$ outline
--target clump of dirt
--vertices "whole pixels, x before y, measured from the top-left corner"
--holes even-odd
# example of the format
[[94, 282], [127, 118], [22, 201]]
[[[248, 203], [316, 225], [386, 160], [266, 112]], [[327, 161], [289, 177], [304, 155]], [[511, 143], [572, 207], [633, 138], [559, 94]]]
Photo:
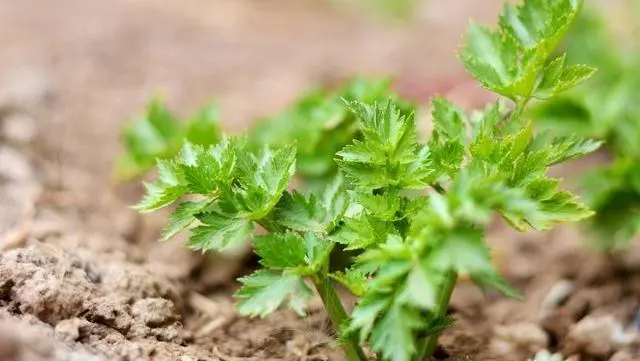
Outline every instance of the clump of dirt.
[[182, 317], [177, 308], [179, 297], [174, 287], [165, 280], [160, 279], [141, 267], [133, 264], [127, 265], [107, 258], [89, 259], [85, 256], [72, 255], [54, 246], [43, 244], [36, 244], [4, 252], [0, 258], [0, 269], [1, 309], [6, 311], [2, 318], [6, 320], [23, 320], [26, 315], [33, 317], [54, 330], [55, 339], [69, 345], [78, 343], [110, 359], [133, 359], [141, 357], [165, 357], [169, 359], [174, 355], [187, 352], [202, 357], [211, 356], [206, 351], [184, 350], [190, 336], [181, 323]]

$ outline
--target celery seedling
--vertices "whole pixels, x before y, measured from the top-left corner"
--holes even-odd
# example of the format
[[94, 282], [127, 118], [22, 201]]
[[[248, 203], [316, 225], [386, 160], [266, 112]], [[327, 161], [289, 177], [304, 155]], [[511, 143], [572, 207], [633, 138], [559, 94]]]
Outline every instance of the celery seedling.
[[[216, 146], [202, 147], [186, 143], [178, 157], [158, 162], [159, 180], [146, 186], [148, 192], [138, 207], [141, 211], [151, 211], [179, 202], [164, 233], [167, 238], [186, 228], [192, 233], [188, 245], [195, 250], [225, 250], [251, 239], [263, 269], [240, 279], [238, 310], [245, 315], [263, 317], [285, 304], [303, 316], [313, 288], [319, 293], [350, 361], [364, 360], [363, 346], [368, 345], [382, 360], [405, 361], [427, 359], [435, 350], [439, 333], [454, 321], [447, 315], [448, 304], [459, 275], [466, 274], [481, 287], [493, 287], [514, 298], [519, 296], [493, 269], [484, 231], [495, 214], [502, 216], [517, 230], [546, 230], [558, 223], [580, 220], [593, 214], [574, 195], [559, 188], [559, 180], [547, 176], [549, 166], [577, 158], [596, 149], [600, 143], [573, 136], [557, 137], [548, 132], [536, 134], [530, 122], [522, 115], [532, 97], [551, 98], [585, 80], [594, 70], [584, 65], [565, 65], [564, 56], [549, 58], [577, 13], [580, 3], [572, 0], [527, 0], [519, 7], [506, 6], [496, 31], [472, 24], [460, 56], [464, 65], [482, 85], [514, 102], [514, 108], [507, 112], [497, 102], [472, 117], [442, 97], [432, 101], [433, 130], [426, 143], [419, 140], [414, 115], [397, 100], [344, 100], [344, 107], [359, 123], [360, 136], [335, 154], [338, 173], [334, 180], [324, 184], [324, 191], [305, 194], [288, 188], [296, 169], [297, 150], [294, 145], [251, 144], [245, 137], [224, 137]], [[351, 315], [345, 311], [331, 281], [340, 282], [359, 299]], [[340, 246], [358, 255], [346, 265], [330, 264], [330, 256]], [[258, 225], [267, 233], [253, 235]]]

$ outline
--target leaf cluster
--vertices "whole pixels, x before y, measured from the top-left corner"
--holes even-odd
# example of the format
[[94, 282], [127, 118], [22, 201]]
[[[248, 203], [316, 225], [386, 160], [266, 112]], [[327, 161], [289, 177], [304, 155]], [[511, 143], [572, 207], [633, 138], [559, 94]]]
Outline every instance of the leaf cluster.
[[[499, 214], [518, 230], [534, 229], [545, 230], [558, 223], [579, 220], [592, 214], [573, 195], [558, 188], [559, 181], [546, 175], [551, 165], [586, 154], [597, 148], [598, 143], [571, 138], [554, 138], [547, 134], [535, 135], [529, 123], [520, 124], [521, 119], [505, 120], [497, 104], [490, 107], [474, 121], [466, 117], [462, 111], [444, 99], [436, 98], [432, 103], [435, 126], [429, 141], [423, 144], [416, 141], [413, 117], [402, 117], [391, 104], [359, 105], [355, 108], [363, 124], [363, 129], [376, 129], [369, 137], [364, 130], [365, 138], [338, 153], [338, 163], [352, 185], [351, 198], [361, 211], [344, 218], [344, 225], [331, 238], [351, 249], [362, 250], [354, 265], [355, 269], [372, 278], [356, 288], [364, 290], [353, 314], [350, 330], [357, 333], [362, 341], [369, 340], [373, 350], [390, 360], [408, 360], [417, 353], [418, 335], [432, 333], [448, 320], [436, 312], [448, 277], [467, 273], [480, 287], [495, 287], [511, 297], [517, 295], [493, 269], [484, 231], [494, 214]], [[437, 189], [424, 193], [430, 187]]]
[[[229, 138], [208, 149], [187, 144], [177, 159], [159, 162], [159, 181], [147, 185], [148, 195], [139, 206], [140, 210], [151, 211], [169, 204], [186, 195], [199, 197], [179, 203], [164, 234], [168, 237], [185, 228], [191, 228], [190, 247], [200, 250], [226, 250], [252, 236], [255, 224], [264, 227], [269, 233], [253, 237], [254, 248], [265, 268], [240, 280], [243, 286], [237, 294], [240, 313], [263, 317], [285, 302], [301, 315], [311, 292], [303, 277], [327, 274], [361, 297], [352, 315], [346, 332], [356, 334], [362, 342], [369, 341], [372, 349], [390, 360], [408, 360], [416, 354], [419, 335], [436, 333], [452, 321], [445, 316], [434, 314], [444, 281], [451, 274], [468, 274], [482, 287], [492, 286], [511, 296], [517, 295], [492, 268], [483, 230], [495, 211], [521, 230], [530, 227], [546, 229], [559, 222], [578, 220], [591, 214], [571, 194], [558, 189], [558, 181], [546, 176], [548, 166], [590, 152], [595, 145], [591, 143], [533, 134], [530, 126], [496, 126], [503, 114], [497, 106], [490, 107], [474, 122], [447, 100], [438, 98], [433, 101], [434, 130], [429, 142], [419, 143], [413, 115], [404, 116], [393, 102], [368, 104], [356, 101], [347, 104], [362, 124], [363, 137], [337, 153], [338, 164], [347, 181], [338, 178], [320, 195], [285, 190], [294, 171], [295, 147], [273, 148], [266, 146], [259, 151], [252, 151], [242, 138]], [[360, 253], [350, 267], [328, 274], [329, 255], [337, 244]], [[427, 191], [437, 183], [445, 192]], [[444, 150], [459, 149], [459, 155]]]
[[[629, 42], [619, 42], [607, 26], [606, 20], [595, 6], [583, 11], [570, 31], [563, 46], [568, 52], [567, 63], [587, 62], [598, 67], [598, 74], [581, 86], [546, 102], [534, 105], [530, 113], [540, 128], [563, 134], [575, 133], [605, 141], [607, 145], [606, 150], [613, 159], [610, 164], [584, 176], [583, 193], [589, 198], [589, 204], [598, 214], [589, 221], [589, 231], [596, 234], [595, 240], [598, 247], [605, 250], [613, 250], [626, 247], [640, 229], [640, 190], [634, 182], [638, 171], [631, 165], [640, 161], [640, 151], [637, 144], [640, 139], [640, 105], [637, 101], [640, 87], [640, 47]], [[640, 16], [635, 22], [636, 30], [640, 28]]]
[[218, 142], [221, 136], [219, 125], [219, 115], [216, 106], [212, 103], [205, 104], [195, 113], [183, 120], [179, 120], [177, 116], [171, 112], [161, 97], [155, 97], [148, 104], [144, 112], [136, 117], [128, 126], [123, 129], [122, 136], [125, 152], [116, 162], [114, 170], [117, 180], [129, 180], [137, 177], [145, 173], [155, 166], [157, 158], [172, 158], [179, 150], [184, 141], [203, 146], [214, 144]]
[[549, 98], [566, 90], [585, 80], [593, 74], [594, 69], [580, 64], [566, 64], [565, 56], [561, 55], [550, 60], [550, 57], [575, 19], [581, 4], [580, 0], [528, 0], [517, 7], [506, 3], [497, 29], [491, 29], [475, 24], [469, 26], [464, 46], [460, 54], [460, 59], [469, 72], [486, 88], [513, 100], [532, 97]]
[[[506, 6], [497, 31], [473, 25], [460, 56], [470, 73], [486, 87], [515, 102], [512, 110], [495, 103], [471, 115], [439, 96], [431, 102], [433, 129], [425, 141], [418, 136], [415, 108], [383, 91], [319, 100], [315, 96], [300, 103], [291, 114], [275, 122], [275, 134], [269, 137], [267, 127], [257, 132], [263, 137], [260, 142], [250, 141], [254, 136], [225, 137], [215, 146], [203, 147], [186, 143], [178, 156], [158, 163], [158, 181], [146, 185], [147, 195], [137, 208], [149, 212], [178, 202], [165, 233], [167, 238], [186, 228], [191, 232], [189, 246], [194, 249], [222, 251], [239, 245], [250, 237], [263, 269], [240, 279], [242, 286], [236, 294], [241, 314], [263, 317], [284, 304], [302, 315], [312, 293], [309, 281], [319, 292], [342, 340], [348, 345], [366, 344], [384, 360], [405, 361], [428, 358], [438, 334], [454, 321], [445, 312], [458, 275], [467, 274], [479, 287], [496, 289], [513, 298], [519, 296], [493, 268], [484, 231], [495, 216], [501, 216], [517, 230], [546, 230], [561, 222], [577, 221], [593, 214], [572, 194], [559, 188], [559, 180], [547, 175], [550, 166], [586, 155], [601, 144], [574, 136], [535, 131], [522, 111], [533, 96], [550, 97], [584, 80], [592, 71], [591, 67], [566, 65], [564, 54], [552, 59], [550, 55], [575, 16], [579, 3], [575, 1], [527, 0], [519, 7]], [[290, 182], [295, 173], [326, 174], [326, 168], [302, 166], [308, 155], [330, 151], [336, 171], [332, 180], [305, 193], [292, 189]], [[348, 319], [327, 279], [341, 283], [359, 298], [357, 304]], [[332, 143], [328, 148], [317, 146], [340, 126], [347, 126], [354, 131], [350, 139]], [[355, 256], [343, 265], [331, 264], [331, 255], [343, 248]], [[346, 351], [350, 358], [359, 361], [361, 353]], [[289, 129], [291, 138], [281, 137]], [[256, 233], [258, 226], [266, 232]]]
[[250, 134], [252, 141], [257, 144], [286, 145], [296, 143], [298, 151], [297, 161], [297, 171], [307, 182], [316, 180], [321, 184], [335, 176], [337, 168], [334, 158], [335, 154], [354, 139], [361, 137], [359, 125], [352, 113], [344, 107], [343, 99], [367, 102], [383, 101], [390, 98], [398, 102], [405, 113], [413, 110], [413, 105], [406, 101], [400, 99], [391, 89], [391, 80], [387, 78], [383, 79], [369, 80], [361, 78], [354, 78], [335, 90], [323, 89], [312, 90], [294, 102], [292, 106], [282, 113], [270, 118], [260, 119]]
[[[317, 184], [321, 185], [336, 175], [337, 168], [333, 159], [336, 152], [356, 138], [361, 137], [358, 124], [352, 114], [343, 106], [342, 99], [359, 100], [367, 102], [380, 101], [391, 98], [397, 101], [405, 111], [410, 111], [413, 105], [400, 99], [391, 89], [391, 80], [387, 78], [371, 80], [360, 78], [354, 78], [337, 89], [312, 89], [298, 99], [288, 108], [275, 116], [258, 119], [254, 128], [246, 136], [252, 148], [258, 148], [265, 144], [270, 144], [274, 146], [297, 145], [297, 153], [298, 175], [311, 187]], [[161, 98], [154, 98], [147, 106], [146, 110], [123, 130], [124, 153], [115, 165], [116, 178], [122, 181], [138, 177], [153, 168], [157, 158], [169, 159], [177, 155], [183, 142], [205, 146], [217, 144], [221, 139], [221, 133], [217, 108], [212, 104], [206, 104], [193, 115], [183, 120], [178, 120]]]

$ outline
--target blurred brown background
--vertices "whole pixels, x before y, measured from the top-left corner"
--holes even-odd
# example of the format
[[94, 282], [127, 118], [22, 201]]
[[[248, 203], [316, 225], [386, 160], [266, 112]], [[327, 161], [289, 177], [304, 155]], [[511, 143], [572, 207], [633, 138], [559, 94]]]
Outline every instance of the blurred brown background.
[[247, 125], [255, 116], [273, 113], [281, 108], [305, 88], [357, 74], [396, 75], [406, 90], [418, 95], [465, 75], [454, 54], [470, 18], [490, 22], [499, 9], [499, 0], [438, 0], [418, 1], [412, 19], [399, 20], [362, 8], [345, 8], [327, 0], [116, 0], [112, 1], [92, 0], [0, 0], [0, 89], [29, 102], [46, 95], [48, 101], [37, 116], [42, 154], [59, 162], [61, 168], [81, 168], [107, 180], [110, 164], [118, 150], [118, 136], [121, 125], [140, 109], [154, 92], [161, 91], [174, 108], [185, 114], [209, 98], [220, 103], [227, 128], [238, 129]]

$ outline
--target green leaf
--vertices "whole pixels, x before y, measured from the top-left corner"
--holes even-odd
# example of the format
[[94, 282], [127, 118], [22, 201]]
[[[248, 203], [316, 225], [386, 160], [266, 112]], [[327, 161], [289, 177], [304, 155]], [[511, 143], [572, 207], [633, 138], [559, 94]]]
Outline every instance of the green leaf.
[[185, 190], [182, 186], [166, 186], [161, 184], [144, 182], [143, 184], [145, 188], [146, 193], [141, 202], [134, 207], [137, 210], [144, 213], [148, 213], [168, 206], [174, 202], [182, 196]]
[[292, 232], [288, 232], [284, 234], [273, 233], [255, 237], [253, 242], [255, 253], [261, 257], [260, 263], [265, 267], [275, 269], [282, 269], [298, 267], [306, 265], [306, 259], [307, 251], [305, 241], [302, 237]]
[[278, 203], [295, 171], [295, 157], [296, 151], [294, 146], [289, 146], [282, 148], [274, 148], [264, 145], [257, 153], [249, 152], [243, 148], [236, 149], [235, 155], [237, 160], [236, 167], [237, 177], [232, 188], [226, 191], [228, 198], [247, 214], [248, 218], [254, 220], [262, 218], [269, 214]]
[[489, 288], [493, 288], [497, 290], [507, 297], [518, 300], [523, 300], [522, 294], [513, 288], [494, 270], [490, 269], [483, 272], [477, 272], [471, 275], [471, 278], [475, 284], [485, 291]]
[[144, 113], [135, 118], [131, 124], [125, 127], [122, 134], [125, 152], [116, 162], [115, 169], [116, 176], [118, 181], [125, 181], [140, 176], [152, 168], [156, 163], [156, 159], [166, 159], [174, 157], [178, 152], [183, 141], [188, 141], [194, 144], [205, 145], [215, 144], [221, 139], [215, 109], [212, 105], [207, 105], [193, 117], [181, 122], [172, 113], [161, 98], [155, 98], [150, 101]]
[[416, 131], [413, 113], [404, 114], [394, 102], [389, 101], [384, 105], [376, 103], [371, 105], [360, 102], [352, 102], [348, 104], [361, 123], [363, 141], [356, 140], [337, 153], [339, 166], [352, 183], [361, 188], [371, 190], [390, 187], [418, 188], [424, 186], [433, 174], [429, 167], [428, 150], [416, 142]]
[[467, 137], [465, 124], [467, 121], [463, 112], [453, 104], [442, 98], [436, 97], [432, 102], [432, 114], [434, 126], [429, 143], [430, 158], [440, 174], [446, 174], [452, 177], [458, 172], [464, 158], [466, 150], [466, 137]]
[[[558, 191], [558, 180], [543, 177], [532, 180], [525, 188], [525, 193], [511, 193], [510, 199], [504, 199], [498, 209], [508, 222], [518, 230], [523, 231], [530, 227], [539, 230], [545, 230], [549, 229], [558, 223], [567, 222], [578, 221], [591, 216], [593, 212], [583, 205], [579, 203], [577, 197], [565, 191]], [[525, 212], [512, 211], [509, 202], [523, 201], [528, 200], [535, 203], [535, 208], [529, 209]]]
[[415, 340], [414, 335], [417, 330], [424, 327], [425, 325], [418, 311], [404, 307], [398, 303], [394, 303], [385, 313], [373, 328], [371, 335], [371, 347], [374, 352], [380, 352], [385, 359], [397, 361], [410, 361], [412, 356], [416, 353]]
[[253, 228], [251, 223], [245, 219], [226, 215], [215, 212], [199, 215], [199, 219], [203, 224], [196, 227], [191, 230], [191, 235], [188, 244], [189, 248], [196, 250], [200, 250], [204, 252], [210, 250], [222, 251], [230, 249], [242, 244], [248, 240], [251, 234]]
[[406, 278], [414, 265], [409, 260], [410, 254], [394, 254], [402, 247], [401, 253], [407, 249], [402, 245], [398, 244], [396, 249], [387, 249], [386, 244], [378, 249], [370, 249], [358, 258], [356, 265], [362, 270], [368, 271], [366, 265], [370, 267], [375, 264], [376, 266], [374, 271], [370, 271], [370, 273], [375, 273], [374, 277], [368, 282], [367, 287], [368, 293], [390, 293], [399, 288]]
[[147, 107], [147, 115], [149, 123], [158, 131], [162, 138], [169, 139], [179, 131], [179, 127], [176, 123], [175, 117], [171, 113], [166, 105], [161, 98], [156, 98], [151, 101]]
[[308, 266], [302, 273], [311, 275], [320, 271], [325, 272], [324, 267], [328, 264], [330, 255], [335, 245], [330, 239], [325, 238], [321, 238], [317, 235], [313, 233], [305, 233], [304, 240], [306, 248], [306, 253], [305, 260]]
[[460, 142], [464, 145], [466, 137], [466, 128], [465, 123], [467, 123], [466, 117], [463, 111], [454, 104], [443, 98], [439, 97], [435, 97], [432, 101], [432, 115], [434, 123], [434, 132], [440, 137], [442, 137]]
[[194, 155], [194, 160], [193, 164], [183, 165], [181, 169], [191, 193], [200, 194], [208, 194], [216, 191], [219, 185], [218, 180], [221, 174], [220, 167], [216, 158], [212, 153], [211, 150], [205, 150], [194, 144], [192, 149], [197, 149]]
[[419, 265], [414, 266], [410, 272], [406, 282], [406, 293], [402, 296], [400, 296], [402, 302], [427, 310], [432, 310], [436, 307], [439, 290], [440, 285], [434, 272], [420, 263]]
[[537, 98], [551, 98], [578, 85], [588, 79], [595, 73], [596, 69], [587, 65], [577, 64], [565, 66], [566, 55], [564, 54], [554, 60], [544, 69], [541, 82], [537, 87], [535, 94]]
[[365, 295], [359, 302], [354, 309], [351, 315], [351, 320], [349, 328], [350, 331], [359, 331], [360, 339], [361, 342], [365, 342], [368, 338], [372, 330], [377, 319], [388, 306], [390, 302], [388, 298], [377, 297], [369, 295]]
[[[521, 5], [516, 7], [506, 4], [497, 30], [493, 30], [474, 24], [469, 26], [464, 45], [460, 53], [460, 59], [467, 70], [486, 88], [514, 100], [519, 97], [529, 98], [533, 93], [538, 83], [538, 79], [548, 59], [574, 20], [579, 9], [581, 1], [577, 0], [527, 0]], [[586, 77], [586, 73], [572, 69], [566, 71], [566, 75], [560, 77], [559, 89], [573, 82], [577, 83]], [[553, 64], [547, 71], [557, 71], [558, 64]]]
[[346, 250], [365, 249], [371, 246], [385, 241], [389, 233], [395, 232], [387, 223], [373, 218], [365, 214], [361, 214], [358, 218], [344, 218], [344, 225], [330, 238], [335, 242], [346, 245]]
[[185, 121], [185, 138], [189, 143], [205, 146], [215, 144], [221, 140], [219, 114], [218, 110], [215, 104], [209, 103], [203, 106], [194, 114]]
[[254, 317], [264, 317], [276, 310], [284, 302], [288, 299], [290, 305], [299, 315], [304, 315], [306, 302], [311, 298], [312, 292], [299, 276], [280, 274], [264, 270], [259, 270], [251, 275], [238, 280], [244, 285], [233, 295], [241, 301], [237, 304], [239, 314]]
[[342, 219], [349, 205], [345, 190], [344, 180], [342, 175], [338, 174], [328, 185], [325, 189], [322, 196], [322, 200], [326, 215], [325, 221], [327, 225], [326, 231], [332, 231]]
[[552, 131], [545, 131], [535, 137], [530, 146], [530, 150], [535, 151], [545, 151], [548, 165], [553, 165], [571, 160], [577, 159], [595, 151], [604, 143], [602, 142], [584, 138], [574, 135], [558, 136], [554, 136]]
[[158, 167], [158, 180], [153, 183], [142, 182], [145, 188], [145, 195], [139, 204], [133, 207], [139, 211], [147, 213], [163, 208], [171, 204], [180, 198], [186, 191], [183, 179], [176, 165], [170, 161], [159, 160], [157, 165]]
[[203, 210], [209, 203], [209, 200], [187, 201], [179, 204], [169, 217], [169, 220], [163, 232], [162, 236], [163, 240], [167, 240], [191, 225], [196, 221], [196, 214]]
[[448, 235], [441, 245], [433, 250], [429, 257], [428, 263], [431, 267], [445, 272], [451, 270], [461, 273], [472, 274], [479, 272], [484, 272], [491, 269], [490, 255], [488, 248], [483, 239], [484, 237], [483, 232], [476, 229], [469, 228], [457, 230]]
[[275, 215], [275, 219], [282, 225], [290, 229], [303, 232], [327, 233], [332, 231], [341, 220], [349, 205], [345, 192], [343, 184], [342, 177], [338, 176], [326, 186], [320, 200], [312, 193], [307, 197], [296, 191], [284, 194], [276, 208]]
[[587, 229], [592, 236], [590, 240], [600, 249], [606, 251], [614, 251], [627, 248], [640, 231], [640, 174], [635, 157], [618, 157], [612, 164], [589, 173], [584, 177], [583, 182], [584, 193], [587, 197], [587, 201], [596, 213], [589, 221]]
[[360, 130], [355, 118], [344, 106], [342, 100], [370, 102], [379, 101], [385, 101], [390, 98], [396, 100], [403, 109], [410, 109], [408, 103], [399, 101], [397, 95], [392, 92], [390, 79], [374, 79], [354, 78], [335, 90], [317, 89], [309, 91], [296, 100], [292, 106], [276, 116], [260, 121], [251, 134], [252, 141], [256, 144], [288, 145], [296, 143], [298, 147], [297, 162], [298, 171], [302, 178], [308, 181], [326, 182], [326, 179], [335, 175], [337, 168], [334, 158], [336, 152], [355, 139], [360, 138]]
[[452, 316], [444, 316], [440, 317], [437, 317], [432, 320], [422, 333], [426, 334], [438, 334], [450, 327], [454, 324], [455, 320]]
[[579, 64], [569, 66], [564, 69], [557, 84], [554, 89], [555, 94], [568, 90], [578, 85], [591, 77], [595, 73], [596, 69], [587, 65]]
[[367, 279], [367, 275], [357, 269], [353, 268], [349, 268], [345, 271], [340, 271], [330, 274], [330, 277], [343, 285], [353, 294], [357, 296], [362, 296], [365, 290]]
[[401, 198], [397, 192], [393, 191], [389, 191], [383, 194], [378, 194], [359, 192], [350, 192], [351, 199], [363, 207], [367, 212], [367, 213], [376, 218], [383, 221], [392, 221], [398, 219], [397, 214], [400, 210], [401, 204]]
[[296, 191], [292, 193], [285, 193], [277, 207], [275, 217], [280, 224], [292, 230], [303, 232], [324, 232], [326, 228], [325, 222], [326, 218], [326, 210], [313, 194], [307, 199], [301, 194]]
[[559, 82], [562, 75], [566, 60], [566, 54], [562, 54], [550, 62], [545, 68], [543, 72], [542, 78], [537, 88], [536, 93], [537, 97], [551, 97], [557, 94], [555, 91], [555, 89]]
[[449, 202], [446, 196], [437, 193], [433, 193], [429, 198], [429, 204], [433, 212], [437, 217], [442, 225], [448, 228], [453, 227], [455, 222], [451, 212]]

